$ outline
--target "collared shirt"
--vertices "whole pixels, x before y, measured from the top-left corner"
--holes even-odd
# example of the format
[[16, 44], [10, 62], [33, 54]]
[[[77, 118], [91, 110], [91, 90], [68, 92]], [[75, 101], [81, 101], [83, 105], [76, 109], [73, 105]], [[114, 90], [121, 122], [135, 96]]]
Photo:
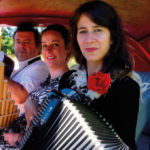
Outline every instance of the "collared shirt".
[[0, 62], [3, 62], [4, 58], [4, 52], [2, 50], [0, 53]]
[[[13, 72], [11, 76], [11, 79], [21, 84], [28, 92], [29, 93], [33, 91], [37, 88], [38, 88], [39, 85], [48, 77], [49, 73], [49, 69], [47, 65], [41, 60], [34, 61], [33, 63], [29, 64], [29, 62], [41, 56], [38, 56], [33, 58], [19, 63], [19, 69]], [[20, 112], [21, 112], [20, 114], [24, 112], [23, 104], [21, 104], [20, 106], [19, 104]]]

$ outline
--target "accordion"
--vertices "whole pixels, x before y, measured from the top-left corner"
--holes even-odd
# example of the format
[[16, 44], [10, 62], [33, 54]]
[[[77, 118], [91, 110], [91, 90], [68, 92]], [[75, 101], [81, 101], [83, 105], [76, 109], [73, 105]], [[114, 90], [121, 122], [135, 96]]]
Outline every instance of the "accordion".
[[[129, 150], [129, 148], [115, 132], [109, 123], [101, 116], [92, 111], [89, 107], [76, 101], [71, 99], [76, 99], [77, 95], [75, 92], [70, 90], [69, 92], [65, 92], [65, 95], [61, 96], [57, 96], [61, 94], [51, 92], [47, 100], [46, 99], [37, 115], [32, 122], [26, 133], [23, 138], [19, 146], [19, 149], [28, 150], [79, 150], [83, 149], [88, 150]], [[71, 96], [69, 95], [71, 92]]]

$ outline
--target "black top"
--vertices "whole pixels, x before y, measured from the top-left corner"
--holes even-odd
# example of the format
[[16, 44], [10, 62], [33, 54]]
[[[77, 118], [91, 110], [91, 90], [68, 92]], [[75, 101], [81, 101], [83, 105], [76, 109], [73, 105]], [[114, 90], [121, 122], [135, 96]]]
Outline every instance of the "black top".
[[[90, 102], [91, 107], [101, 115], [110, 123], [117, 133], [126, 144], [132, 149], [136, 149], [135, 138], [135, 134], [136, 128], [137, 118], [139, 107], [140, 88], [138, 83], [128, 76], [125, 76], [125, 77], [117, 79], [113, 82], [107, 94], [103, 95], [98, 99], [95, 99]], [[86, 75], [83, 77], [80, 73], [72, 71], [73, 72], [67, 72], [67, 74], [61, 78], [61, 79], [59, 83], [59, 90], [63, 88], [72, 87], [72, 85], [77, 85], [76, 80], [69, 80], [69, 76], [74, 72], [74, 76], [72, 77], [78, 76], [83, 79], [84, 78], [86, 78]], [[86, 92], [88, 92], [87, 88], [83, 85], [78, 89], [72, 88], [77, 91], [83, 99], [83, 103], [88, 103], [89, 106], [89, 97], [87, 97]], [[80, 71], [85, 71], [84, 69]]]
[[91, 102], [91, 106], [97, 111], [104, 117], [105, 117], [108, 122], [112, 124], [113, 127], [118, 134], [122, 139], [130, 148], [135, 149], [136, 149], [135, 140], [134, 142], [137, 117], [139, 104], [139, 100], [140, 92], [139, 85], [133, 80], [129, 77], [126, 77], [120, 80], [119, 79], [114, 82], [106, 95], [102, 95], [99, 99], [96, 99]]
[[[140, 89], [139, 84], [130, 77], [129, 76], [125, 76], [125, 77], [117, 79], [113, 82], [107, 94], [103, 95], [98, 99], [95, 99], [90, 102], [91, 107], [100, 114], [110, 123], [117, 133], [126, 144], [132, 149], [136, 149], [135, 138], [136, 125], [139, 106]], [[70, 75], [68, 75], [73, 73], [68, 71], [67, 75], [66, 75], [62, 77], [60, 82], [59, 83], [59, 89], [61, 89], [67, 87], [72, 87], [72, 85], [76, 85], [76, 80], [68, 80]], [[80, 89], [75, 90], [80, 94], [80, 96], [83, 98], [84, 102], [89, 104], [89, 97], [87, 97], [86, 93], [88, 88], [84, 86], [80, 86]], [[74, 77], [78, 75], [81, 79], [86, 78], [86, 76], [79, 76], [81, 75], [77, 73], [79, 71], [75, 72], [74, 73]], [[84, 71], [86, 70], [81, 70]]]
[[4, 55], [4, 60], [3, 61], [5, 65], [5, 74], [7, 77], [11, 77], [10, 76], [13, 71], [14, 67], [14, 62], [11, 58], [6, 55]]

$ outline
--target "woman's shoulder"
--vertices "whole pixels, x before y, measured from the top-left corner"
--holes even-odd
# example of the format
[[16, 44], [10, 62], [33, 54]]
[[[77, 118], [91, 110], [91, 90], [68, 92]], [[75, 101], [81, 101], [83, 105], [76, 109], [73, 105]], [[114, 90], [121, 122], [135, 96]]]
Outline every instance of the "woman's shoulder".
[[85, 70], [75, 69], [73, 69], [69, 71], [64, 74], [61, 79], [59, 83], [59, 89], [66, 88], [66, 87], [75, 89], [79, 89], [86, 86], [87, 84], [86, 74]]
[[81, 79], [84, 80], [82, 79], [86, 79], [86, 72], [85, 68], [82, 67], [82, 69], [80, 66], [76, 66], [70, 70], [63, 75], [61, 79], [62, 80], [66, 79], [69, 80], [73, 80], [77, 82], [78, 81]]
[[41, 87], [49, 85], [50, 81], [50, 74], [49, 74], [44, 82], [41, 83], [40, 86]]
[[135, 86], [139, 87], [139, 86], [138, 82], [134, 80], [134, 79], [129, 76], [124, 76], [126, 77], [122, 77], [115, 80], [114, 83], [115, 84], [122, 86], [132, 86], [130, 85]]
[[[68, 71], [65, 73], [64, 73], [59, 82], [59, 89], [68, 88], [70, 88], [71, 85], [70, 84], [71, 80], [71, 76], [74, 76], [74, 72], [75, 73], [77, 72], [74, 70], [70, 70]], [[72, 78], [72, 80], [73, 80], [73, 79]]]
[[50, 82], [50, 76], [49, 74], [45, 81], [41, 83], [39, 87], [36, 88], [38, 89], [36, 89], [29, 94], [29, 96], [35, 95], [42, 89], [46, 86], [48, 86]]
[[126, 93], [134, 93], [132, 92], [136, 93], [140, 93], [140, 87], [138, 83], [139, 82], [137, 82], [129, 76], [124, 76], [126, 77], [120, 78], [115, 80], [112, 86], [115, 90], [116, 89], [121, 92], [122, 91]]
[[69, 77], [77, 72], [75, 71], [77, 70], [72, 69], [74, 70], [70, 70], [63, 74], [63, 77], [62, 75], [61, 79]]

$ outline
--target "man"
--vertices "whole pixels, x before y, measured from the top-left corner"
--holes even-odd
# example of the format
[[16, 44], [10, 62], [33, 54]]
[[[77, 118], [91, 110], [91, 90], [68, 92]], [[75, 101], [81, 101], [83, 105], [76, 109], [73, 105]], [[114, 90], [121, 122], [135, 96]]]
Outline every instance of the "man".
[[[46, 65], [41, 59], [39, 53], [40, 55], [40, 38], [39, 34], [37, 30], [33, 28], [32, 24], [28, 23], [23, 23], [21, 24], [20, 24], [15, 32], [13, 37], [14, 43], [15, 54], [19, 62], [19, 69], [13, 72], [10, 79], [6, 77], [4, 78], [8, 80], [8, 90], [9, 92], [10, 90], [12, 99], [15, 100], [16, 105], [17, 104], [22, 104], [26, 101], [28, 96], [30, 92], [36, 89], [40, 84], [42, 82], [47, 78], [49, 71], [48, 67]], [[20, 106], [21, 112], [24, 111]]]
[[[8, 90], [9, 92], [10, 90], [12, 99], [16, 101], [14, 102], [18, 105], [21, 112], [20, 115], [24, 112], [24, 108], [23, 106], [25, 101], [27, 100], [29, 93], [36, 89], [40, 84], [41, 82], [45, 81], [49, 73], [49, 70], [47, 66], [41, 59], [39, 53], [40, 55], [40, 37], [38, 31], [34, 29], [32, 24], [28, 23], [24, 23], [20, 24], [15, 32], [13, 37], [14, 43], [15, 54], [19, 62], [19, 69], [12, 72], [11, 79], [5, 76], [5, 79], [9, 80], [8, 81]], [[9, 135], [8, 136], [9, 139], [10, 137], [12, 142], [17, 139], [21, 138], [20, 134], [14, 133], [13, 133]], [[0, 143], [0, 149], [5, 148], [10, 146], [4, 144], [3, 139]], [[26, 121], [22, 119], [24, 117], [20, 116], [20, 126], [22, 121], [23, 122], [22, 124]]]

